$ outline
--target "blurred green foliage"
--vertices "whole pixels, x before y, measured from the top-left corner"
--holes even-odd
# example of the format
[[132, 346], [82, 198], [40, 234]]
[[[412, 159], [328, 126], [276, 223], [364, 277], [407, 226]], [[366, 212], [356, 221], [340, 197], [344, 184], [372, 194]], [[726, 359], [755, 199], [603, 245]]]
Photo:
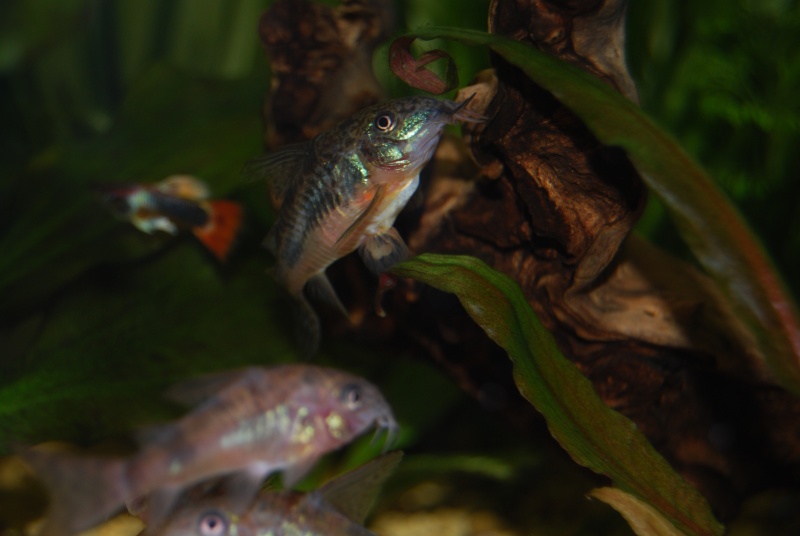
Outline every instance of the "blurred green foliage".
[[[800, 38], [800, 3], [793, 0], [708, 0], [701, 2], [686, 0], [631, 0], [628, 22], [628, 63], [639, 88], [641, 107], [680, 141], [684, 148], [697, 158], [735, 201], [766, 245], [796, 295], [800, 290], [800, 210], [800, 181], [795, 180], [800, 164], [800, 101], [795, 97], [800, 81], [800, 57], [796, 53]], [[652, 234], [669, 235], [668, 225], [657, 207], [652, 209], [653, 220], [646, 221], [643, 228]]]

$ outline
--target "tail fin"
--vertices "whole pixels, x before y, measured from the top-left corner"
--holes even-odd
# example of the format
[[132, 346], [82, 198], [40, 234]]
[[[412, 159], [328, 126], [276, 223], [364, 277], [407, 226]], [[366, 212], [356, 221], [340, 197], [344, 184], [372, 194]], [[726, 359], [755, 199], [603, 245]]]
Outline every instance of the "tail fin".
[[40, 534], [44, 536], [71, 535], [89, 528], [100, 523], [124, 505], [128, 489], [125, 471], [126, 461], [122, 458], [105, 458], [82, 456], [70, 453], [28, 449], [19, 453], [21, 457], [36, 473], [50, 493], [50, 500], [45, 524]]
[[209, 221], [205, 226], [192, 229], [195, 235], [221, 262], [225, 261], [242, 223], [242, 207], [237, 202], [222, 200], [209, 201]]

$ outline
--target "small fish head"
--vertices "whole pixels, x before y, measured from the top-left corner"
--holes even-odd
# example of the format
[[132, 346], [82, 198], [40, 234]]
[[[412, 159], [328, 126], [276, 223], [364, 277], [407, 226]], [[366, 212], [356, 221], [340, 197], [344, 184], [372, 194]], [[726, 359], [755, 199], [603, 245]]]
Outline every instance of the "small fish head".
[[331, 396], [327, 405], [327, 410], [324, 420], [327, 433], [334, 442], [340, 444], [345, 444], [374, 426], [380, 431], [387, 430], [387, 443], [392, 442], [398, 426], [387, 401], [376, 387], [364, 379], [349, 375], [342, 374], [335, 388], [330, 390]]
[[139, 536], [253, 536], [253, 532], [248, 523], [242, 523], [240, 517], [224, 507], [224, 500], [208, 500], [186, 503], [180, 508], [170, 514], [168, 519], [155, 527], [147, 527]]
[[136, 209], [134, 201], [143, 190], [136, 185], [98, 185], [93, 188], [95, 193], [102, 203], [106, 205], [111, 212], [116, 216], [126, 218], [130, 216]]
[[448, 100], [440, 100], [430, 97], [416, 96], [394, 100], [362, 110], [356, 119], [357, 128], [363, 133], [361, 152], [370, 165], [390, 171], [397, 171], [406, 176], [417, 174], [433, 155], [445, 125], [459, 120], [474, 121], [483, 120], [479, 115], [468, 111], [463, 107], [468, 101], [459, 104]]

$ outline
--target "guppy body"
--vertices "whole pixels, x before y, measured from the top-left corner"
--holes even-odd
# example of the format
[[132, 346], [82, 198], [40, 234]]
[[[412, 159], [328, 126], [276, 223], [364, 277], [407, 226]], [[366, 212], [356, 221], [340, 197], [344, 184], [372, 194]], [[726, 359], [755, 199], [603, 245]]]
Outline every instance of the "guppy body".
[[267, 474], [283, 470], [286, 482], [295, 482], [324, 454], [345, 444], [374, 425], [393, 431], [396, 425], [389, 406], [378, 390], [365, 380], [338, 370], [306, 365], [285, 365], [272, 368], [251, 368], [193, 381], [173, 391], [175, 398], [187, 403], [198, 404], [196, 408], [178, 421], [153, 430], [138, 453], [127, 459], [62, 458], [33, 451], [22, 453], [50, 487], [54, 495], [49, 522], [67, 533], [88, 528], [127, 502], [134, 513], [140, 504], [146, 504], [149, 517], [154, 523], [168, 513], [178, 493], [187, 486], [211, 477], [225, 475], [240, 507], [249, 504]]
[[221, 261], [225, 260], [241, 225], [242, 209], [238, 203], [225, 200], [210, 200], [207, 186], [195, 177], [183, 175], [173, 175], [157, 183], [100, 186], [96, 188], [102, 200], [115, 215], [129, 221], [140, 230], [149, 234], [160, 231], [175, 235], [182, 229], [189, 230]]
[[212, 492], [198, 498], [192, 493], [187, 494], [182, 503], [164, 524], [154, 529], [148, 526], [144, 531], [143, 536], [320, 536], [375, 536], [372, 532], [363, 527], [364, 521], [382, 485], [402, 458], [402, 452], [396, 451], [384, 455], [350, 472], [333, 479], [314, 491], [306, 494], [289, 491], [262, 491], [246, 510], [238, 515], [230, 510], [226, 495]]
[[296, 300], [301, 335], [306, 353], [315, 353], [319, 337], [319, 325], [316, 315], [304, 296], [306, 286], [319, 297], [345, 312], [323, 272], [332, 262], [357, 249], [368, 268], [377, 275], [409, 256], [406, 245], [393, 225], [397, 216], [417, 189], [420, 171], [432, 157], [445, 125], [460, 120], [478, 122], [484, 119], [455, 102], [419, 96], [398, 99], [366, 108], [347, 120], [307, 142], [285, 147], [250, 164], [250, 174], [265, 176], [270, 182], [274, 199], [281, 207], [276, 221], [264, 243], [277, 259], [274, 274]]

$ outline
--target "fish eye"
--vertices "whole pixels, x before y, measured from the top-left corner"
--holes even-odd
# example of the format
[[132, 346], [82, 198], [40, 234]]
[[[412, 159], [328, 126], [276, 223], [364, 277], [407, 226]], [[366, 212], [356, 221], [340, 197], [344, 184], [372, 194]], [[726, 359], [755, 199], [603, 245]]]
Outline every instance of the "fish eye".
[[348, 409], [353, 410], [357, 409], [361, 406], [362, 400], [362, 391], [360, 386], [356, 385], [349, 385], [343, 389], [341, 398]]
[[212, 511], [203, 514], [199, 520], [198, 527], [200, 535], [205, 536], [222, 536], [227, 533], [228, 525], [227, 521], [223, 515], [216, 511]]
[[376, 118], [374, 122], [375, 127], [380, 131], [385, 132], [389, 132], [394, 128], [395, 124], [395, 120], [391, 115], [387, 113], [383, 113]]

